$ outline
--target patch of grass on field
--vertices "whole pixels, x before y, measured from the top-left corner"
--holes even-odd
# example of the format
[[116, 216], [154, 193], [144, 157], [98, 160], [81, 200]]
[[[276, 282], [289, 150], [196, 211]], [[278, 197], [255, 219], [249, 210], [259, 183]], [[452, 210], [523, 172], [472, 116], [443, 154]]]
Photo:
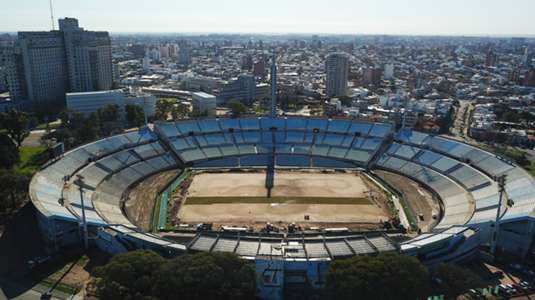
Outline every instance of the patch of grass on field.
[[372, 204], [367, 198], [355, 197], [337, 197], [333, 198], [327, 197], [273, 197], [269, 198], [265, 197], [190, 197], [185, 200], [185, 205], [199, 205], [222, 204], [240, 203], [249, 204], [262, 204], [275, 203], [298, 204], [322, 204], [345, 205], [368, 205]]
[[25, 174], [29, 175], [33, 173], [39, 169], [48, 159], [48, 154], [45, 146], [38, 146], [34, 147], [24, 146], [19, 148], [19, 152], [20, 160], [15, 167], [15, 171], [21, 174]]
[[156, 202], [153, 209], [152, 214], [151, 222], [150, 227], [152, 230], [153, 231], [157, 231], [159, 223], [160, 213], [161, 199], [161, 195], [158, 195], [156, 198]]

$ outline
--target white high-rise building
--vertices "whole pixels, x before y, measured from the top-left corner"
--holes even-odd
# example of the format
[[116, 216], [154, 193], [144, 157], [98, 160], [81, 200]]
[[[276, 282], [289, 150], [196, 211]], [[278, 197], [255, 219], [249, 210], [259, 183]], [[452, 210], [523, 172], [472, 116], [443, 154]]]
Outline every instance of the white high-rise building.
[[149, 71], [151, 62], [151, 59], [148, 57], [144, 57], [142, 61], [143, 66], [143, 70], [145, 71]]
[[384, 69], [383, 75], [385, 80], [390, 80], [394, 78], [394, 65], [392, 64], [385, 64]]
[[193, 94], [192, 101], [193, 112], [199, 114], [205, 114], [208, 116], [216, 116], [216, 96], [202, 92], [198, 92]]
[[347, 85], [349, 69], [349, 60], [348, 56], [344, 53], [333, 53], [327, 56], [325, 64], [326, 74], [326, 92], [327, 96], [331, 97], [340, 96], [345, 96], [347, 92]]

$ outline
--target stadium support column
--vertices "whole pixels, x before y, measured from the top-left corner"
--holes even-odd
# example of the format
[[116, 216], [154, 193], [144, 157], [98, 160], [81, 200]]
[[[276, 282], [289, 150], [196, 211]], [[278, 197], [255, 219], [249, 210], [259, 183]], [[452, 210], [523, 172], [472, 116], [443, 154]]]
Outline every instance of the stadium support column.
[[[495, 259], [496, 249], [498, 240], [499, 230], [499, 221], [505, 193], [506, 175], [501, 175], [503, 176], [499, 176], [496, 180], [498, 184], [499, 192], [499, 204], [497, 210], [496, 217], [495, 221], [491, 238], [491, 253], [493, 257], [493, 259]], [[508, 206], [509, 205], [509, 201], [507, 201]]]
[[78, 186], [80, 194], [81, 205], [82, 211], [82, 219], [83, 237], [84, 249], [88, 250], [88, 234], [86, 218], [85, 210], [85, 206], [83, 196], [84, 192], [83, 189], [85, 185], [84, 180], [83, 182], [84, 178], [82, 175], [77, 175], [77, 179], [74, 183]]
[[267, 190], [267, 197], [271, 199], [271, 192], [274, 185], [274, 176], [275, 160], [276, 142], [275, 135], [275, 131], [278, 129], [274, 127], [270, 128], [270, 129], [272, 137], [272, 145], [270, 153], [268, 158], [267, 165], [266, 179], [265, 186]]
[[270, 116], [273, 118], [277, 117], [277, 111], [276, 107], [277, 101], [277, 73], [276, 60], [276, 56], [274, 53], [272, 57], [271, 74], [271, 111]]

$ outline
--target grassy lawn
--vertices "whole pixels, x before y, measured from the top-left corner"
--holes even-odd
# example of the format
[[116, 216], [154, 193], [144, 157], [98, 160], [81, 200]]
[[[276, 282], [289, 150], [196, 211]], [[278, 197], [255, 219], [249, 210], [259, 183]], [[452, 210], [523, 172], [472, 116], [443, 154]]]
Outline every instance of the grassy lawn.
[[345, 197], [341, 198], [315, 197], [273, 197], [269, 198], [265, 197], [188, 197], [184, 205], [199, 205], [222, 204], [238, 203], [259, 204], [277, 203], [296, 204], [324, 204], [347, 205], [368, 205], [372, 203], [366, 198], [359, 198]]
[[534, 177], [535, 177], [535, 160], [531, 160], [533, 161], [530, 161], [530, 165], [526, 167], [527, 171]]
[[24, 146], [19, 149], [20, 153], [20, 160], [15, 167], [15, 171], [19, 173], [24, 174], [30, 175], [39, 169], [40, 166], [46, 162], [48, 158], [48, 154], [45, 146], [27, 147]]

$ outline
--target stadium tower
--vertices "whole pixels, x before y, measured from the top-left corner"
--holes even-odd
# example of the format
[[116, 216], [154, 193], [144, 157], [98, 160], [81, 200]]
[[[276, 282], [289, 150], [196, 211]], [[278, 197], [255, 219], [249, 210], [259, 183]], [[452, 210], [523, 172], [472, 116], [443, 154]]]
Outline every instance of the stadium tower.
[[276, 54], [274, 53], [272, 57], [271, 74], [271, 117], [274, 118], [277, 116], [276, 104], [277, 102], [277, 75], [276, 58]]
[[[272, 138], [272, 145], [268, 160], [266, 173], [265, 186], [267, 190], [267, 197], [270, 198], [272, 189], [274, 185], [275, 161], [275, 145], [276, 147], [275, 138], [275, 132], [278, 128], [273, 127], [269, 128]], [[277, 90], [277, 77], [276, 56], [275, 52], [272, 57], [271, 74], [271, 118], [276, 118], [277, 116], [276, 102], [277, 102], [276, 96]]]

